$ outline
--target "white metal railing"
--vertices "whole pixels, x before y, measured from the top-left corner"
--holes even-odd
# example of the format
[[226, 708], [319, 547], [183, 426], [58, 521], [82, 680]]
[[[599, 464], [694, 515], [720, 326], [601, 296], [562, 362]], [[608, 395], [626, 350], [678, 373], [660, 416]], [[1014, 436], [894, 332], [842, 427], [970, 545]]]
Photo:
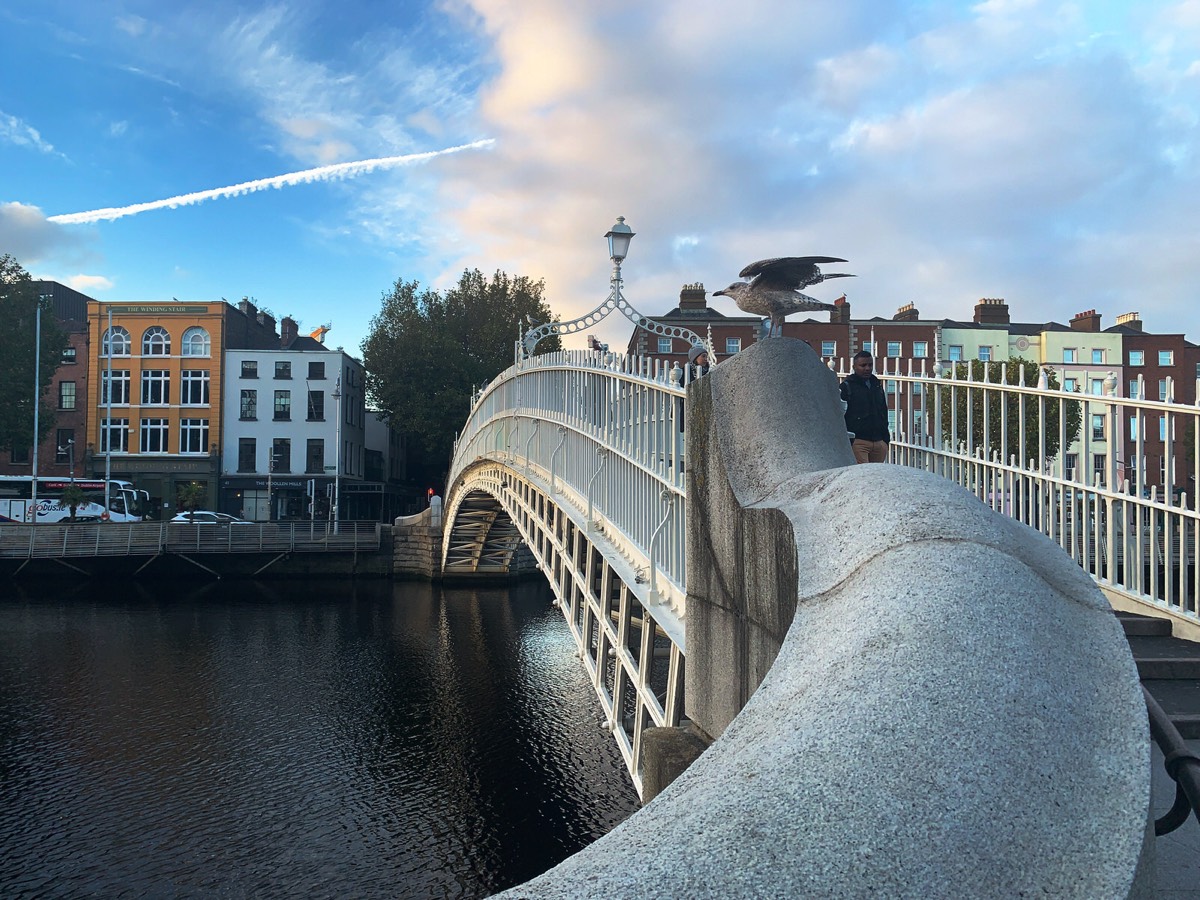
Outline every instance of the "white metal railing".
[[475, 395], [469, 417], [456, 442], [448, 483], [452, 486], [466, 467], [481, 459], [501, 460], [514, 468], [536, 472], [554, 492], [603, 527], [607, 535], [644, 573], [653, 591], [680, 611], [685, 593], [684, 419], [685, 371], [647, 358], [593, 351], [569, 350], [520, 359]]
[[[967, 488], [992, 508], [1020, 520], [1053, 539], [1105, 588], [1199, 622], [1200, 570], [1200, 519], [1194, 495], [1200, 479], [1200, 408], [1167, 400], [1151, 401], [1119, 396], [1122, 380], [1112, 375], [1104, 381], [1105, 394], [1072, 393], [1057, 387], [1052, 373], [1032, 362], [1020, 373], [1016, 366], [1002, 365], [999, 379], [989, 379], [986, 366], [973, 377], [965, 365], [927, 371], [918, 361], [878, 359], [876, 375], [885, 383], [893, 419], [891, 461], [937, 473]], [[1145, 396], [1141, 377], [1136, 382], [1138, 398]], [[829, 363], [844, 378], [846, 365]], [[1074, 421], [1078, 421], [1078, 436], [1071, 440]], [[1174, 395], [1168, 380], [1167, 397]]]

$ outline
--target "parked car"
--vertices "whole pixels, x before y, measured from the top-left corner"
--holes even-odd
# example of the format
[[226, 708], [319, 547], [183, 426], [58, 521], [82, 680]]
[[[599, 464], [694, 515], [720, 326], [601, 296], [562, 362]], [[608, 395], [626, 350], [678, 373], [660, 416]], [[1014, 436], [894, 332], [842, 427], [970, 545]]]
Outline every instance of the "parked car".
[[228, 514], [204, 510], [198, 510], [191, 512], [180, 512], [168, 521], [172, 523], [197, 524], [235, 525], [252, 525], [257, 524]]

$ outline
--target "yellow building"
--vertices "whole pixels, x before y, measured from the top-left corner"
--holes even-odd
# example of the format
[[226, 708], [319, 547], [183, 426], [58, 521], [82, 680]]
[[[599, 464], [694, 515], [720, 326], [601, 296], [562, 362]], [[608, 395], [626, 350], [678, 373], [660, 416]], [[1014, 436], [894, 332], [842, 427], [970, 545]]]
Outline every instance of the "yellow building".
[[207, 508], [215, 508], [221, 449], [222, 363], [225, 349], [279, 348], [274, 318], [244, 300], [237, 308], [226, 302], [132, 304], [95, 301], [88, 302], [89, 348], [87, 467], [97, 477], [127, 478], [150, 494], [152, 512], [167, 517], [176, 513], [178, 488], [195, 481], [207, 490]]

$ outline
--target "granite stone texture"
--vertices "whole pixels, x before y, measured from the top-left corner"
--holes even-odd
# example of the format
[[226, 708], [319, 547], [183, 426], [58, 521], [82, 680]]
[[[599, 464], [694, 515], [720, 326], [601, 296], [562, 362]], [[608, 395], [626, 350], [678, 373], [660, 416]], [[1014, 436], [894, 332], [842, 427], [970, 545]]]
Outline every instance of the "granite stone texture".
[[[694, 388], [689, 407], [689, 554], [688, 593], [688, 712], [716, 741], [651, 803], [592, 846], [508, 894], [521, 897], [1145, 897], [1153, 866], [1146, 837], [1150, 797], [1149, 738], [1138, 678], [1126, 640], [1097, 587], [1056, 545], [1031, 529], [992, 512], [971, 494], [933, 475], [886, 464], [853, 465], [832, 374], [803, 342], [772, 337], [720, 364]], [[779, 637], [778, 654], [756, 690], [757, 679]]]

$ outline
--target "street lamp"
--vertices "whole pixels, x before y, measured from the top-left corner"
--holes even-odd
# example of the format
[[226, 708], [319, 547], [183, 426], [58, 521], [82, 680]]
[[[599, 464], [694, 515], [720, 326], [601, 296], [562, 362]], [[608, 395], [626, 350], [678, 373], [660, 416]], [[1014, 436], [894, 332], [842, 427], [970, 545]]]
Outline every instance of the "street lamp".
[[335, 461], [333, 517], [334, 525], [334, 532], [337, 533], [340, 513], [340, 469], [341, 433], [341, 405], [342, 393], [340, 389], [341, 379], [339, 375], [332, 396], [335, 401]]
[[66, 447], [61, 446], [57, 447], [58, 453], [67, 453], [69, 457], [69, 462], [70, 482], [74, 484], [75, 478], [75, 469], [74, 448], [75, 442], [72, 437], [66, 443]]
[[608, 240], [610, 257], [616, 266], [619, 281], [619, 271], [621, 263], [627, 255], [632, 238], [635, 234], [630, 227], [625, 224], [624, 216], [618, 216], [617, 221], [605, 235]]
[[276, 452], [273, 447], [269, 453], [267, 486], [268, 492], [268, 522], [273, 521], [273, 511], [272, 482], [273, 472], [278, 458]]

